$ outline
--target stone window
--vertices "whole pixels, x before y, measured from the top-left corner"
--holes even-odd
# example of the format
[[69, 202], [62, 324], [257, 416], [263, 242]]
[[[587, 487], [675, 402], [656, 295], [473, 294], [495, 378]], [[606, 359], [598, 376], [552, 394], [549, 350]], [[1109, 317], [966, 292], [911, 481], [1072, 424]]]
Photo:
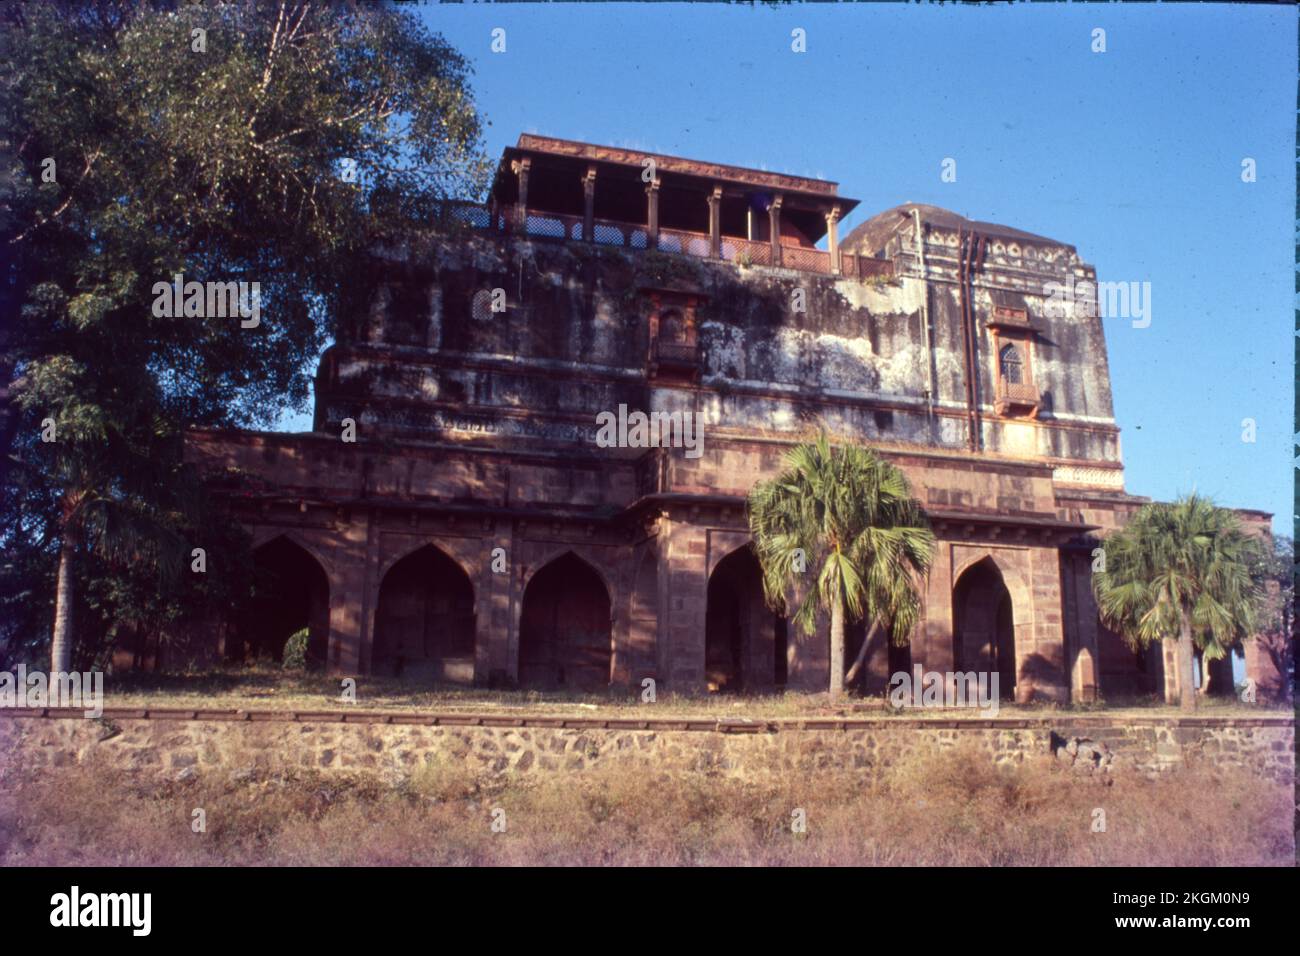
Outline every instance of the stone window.
[[1024, 375], [1023, 358], [1019, 347], [1015, 344], [1006, 344], [999, 352], [999, 364], [1002, 380], [1011, 384], [1020, 384], [1024, 382]]
[[695, 311], [699, 297], [692, 294], [649, 290], [650, 349], [648, 359], [648, 371], [651, 378], [670, 377], [684, 378], [694, 381], [699, 377], [701, 362], [700, 351], [696, 340]]
[[673, 343], [682, 343], [685, 338], [685, 328], [681, 313], [675, 309], [669, 309], [662, 313], [659, 320], [658, 336], [661, 341]]
[[480, 322], [490, 321], [493, 316], [492, 307], [492, 291], [483, 288], [474, 294], [471, 304], [471, 312], [474, 320]]

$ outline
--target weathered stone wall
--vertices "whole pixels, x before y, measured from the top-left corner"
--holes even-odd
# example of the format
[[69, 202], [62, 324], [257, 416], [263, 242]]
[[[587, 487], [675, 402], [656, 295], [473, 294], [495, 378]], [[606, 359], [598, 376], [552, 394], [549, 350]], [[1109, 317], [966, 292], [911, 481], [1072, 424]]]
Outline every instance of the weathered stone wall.
[[1111, 773], [1152, 773], [1185, 766], [1205, 765], [1292, 782], [1295, 770], [1294, 723], [1286, 718], [1085, 718], [958, 720], [900, 718], [781, 720], [762, 723], [701, 720], [655, 721], [356, 713], [345, 715], [228, 712], [224, 719], [178, 719], [174, 716], [126, 717], [108, 713], [107, 720], [0, 715], [0, 760], [33, 767], [66, 766], [97, 758], [116, 768], [176, 775], [185, 771], [318, 769], [324, 771], [374, 771], [395, 779], [427, 761], [460, 762], [486, 773], [570, 772], [617, 764], [657, 773], [714, 773], [746, 777], [837, 770], [877, 774], [907, 755], [944, 751], [972, 741], [999, 764], [1052, 760], [1052, 734], [1103, 741], [1114, 755]]
[[[702, 411], [709, 428], [794, 433], [815, 417], [840, 434], [861, 440], [965, 448], [967, 436], [963, 331], [948, 234], [931, 237], [930, 263], [924, 274], [898, 259], [899, 278], [884, 283], [654, 252], [613, 249], [580, 242], [547, 242], [470, 232], [429, 236], [398, 248], [380, 250], [372, 269], [369, 312], [343, 328], [318, 391], [317, 427], [334, 433], [341, 418], [351, 417], [371, 432], [430, 438], [479, 429], [510, 438], [589, 445], [595, 414], [619, 406]], [[979, 337], [974, 368], [983, 448], [1021, 458], [1051, 458], [1119, 466], [1102, 323], [1072, 307], [1057, 316], [1047, 306], [1046, 283], [1093, 276], [1070, 248], [1053, 243], [1011, 257], [991, 252], [974, 298]], [[701, 387], [656, 391], [646, 365], [652, 338], [649, 289], [679, 289], [699, 298], [693, 321], [701, 359]], [[988, 325], [997, 306], [1023, 308], [1040, 330], [1030, 356], [1042, 403], [1037, 417], [1008, 420], [995, 413], [996, 340]], [[490, 308], [494, 289], [505, 295], [504, 312]], [[534, 414], [514, 422], [507, 413], [521, 408]]]

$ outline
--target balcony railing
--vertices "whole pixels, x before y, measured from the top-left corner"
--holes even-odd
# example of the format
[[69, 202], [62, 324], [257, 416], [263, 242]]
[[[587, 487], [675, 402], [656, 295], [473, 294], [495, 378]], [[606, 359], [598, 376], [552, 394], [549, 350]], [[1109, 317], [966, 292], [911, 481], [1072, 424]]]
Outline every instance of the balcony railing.
[[650, 361], [648, 370], [652, 378], [666, 377], [676, 379], [698, 380], [701, 370], [700, 350], [697, 344], [684, 342], [656, 339], [652, 344]]
[[867, 279], [877, 278], [886, 279], [893, 279], [895, 272], [893, 260], [881, 259], [849, 253], [842, 253], [842, 260], [843, 275]]
[[784, 246], [781, 251], [783, 267], [804, 271], [831, 274], [832, 268], [830, 253], [825, 251], [811, 248]]
[[1040, 394], [1037, 387], [1031, 383], [1018, 383], [999, 380], [997, 384], [996, 393], [997, 400], [1000, 405], [1030, 407], [1037, 407], [1040, 400]]
[[[477, 229], [499, 232], [521, 232], [530, 238], [563, 241], [582, 241], [584, 237], [584, 217], [529, 209], [520, 227], [516, 208], [507, 206], [492, 208], [469, 203], [449, 202], [444, 204], [441, 220]], [[644, 250], [650, 247], [648, 228], [643, 224], [594, 219], [592, 240], [594, 244]], [[740, 265], [773, 266], [773, 250], [770, 242], [727, 236], [720, 236], [720, 259]], [[712, 258], [712, 247], [710, 234], [660, 227], [657, 248], [664, 252], [703, 258]], [[781, 267], [827, 275], [835, 273], [830, 252], [808, 247], [781, 245]], [[841, 251], [840, 270], [842, 275], [852, 278], [893, 277], [893, 262]]]
[[661, 366], [669, 366], [685, 368], [696, 368], [699, 364], [699, 348], [697, 344], [660, 340], [656, 340], [653, 351], [655, 362]]
[[733, 237], [723, 236], [721, 242], [722, 259], [744, 266], [753, 265], [770, 265], [772, 261], [771, 248], [771, 243]]
[[708, 234], [665, 228], [661, 228], [659, 234], [658, 247], [660, 251], [689, 255], [701, 258], [709, 258], [711, 248], [711, 240]]

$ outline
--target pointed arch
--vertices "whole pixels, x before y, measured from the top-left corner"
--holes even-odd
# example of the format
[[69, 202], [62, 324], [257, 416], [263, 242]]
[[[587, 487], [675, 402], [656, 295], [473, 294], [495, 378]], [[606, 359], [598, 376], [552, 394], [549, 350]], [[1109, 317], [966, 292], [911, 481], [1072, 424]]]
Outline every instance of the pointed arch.
[[405, 548], [392, 554], [385, 560], [380, 562], [377, 578], [381, 581], [395, 565], [409, 557], [427, 548], [433, 548], [454, 563], [465, 575], [469, 580], [473, 581], [477, 569], [466, 565], [459, 557], [450, 551], [435, 539], [409, 541]]
[[601, 561], [581, 548], [570, 544], [565, 544], [550, 550], [540, 560], [532, 561], [525, 569], [520, 583], [525, 590], [537, 573], [560, 558], [571, 555], [588, 567], [600, 580], [611, 600], [616, 600], [619, 592], [614, 575]]
[[253, 534], [251, 549], [254, 553], [282, 538], [296, 545], [308, 554], [325, 572], [328, 577], [333, 581], [334, 564], [331, 558], [304, 535], [294, 528], [263, 528]]
[[471, 579], [459, 562], [432, 543], [423, 543], [392, 561], [384, 571], [379, 586], [371, 664], [371, 673], [430, 682], [468, 683], [473, 682], [476, 628], [475, 592]]
[[613, 640], [611, 591], [599, 568], [571, 549], [566, 549], [530, 573], [524, 588], [520, 613], [518, 673], [521, 686], [545, 689], [601, 690], [607, 688], [612, 678]]
[[999, 372], [1002, 381], [1011, 384], [1020, 384], [1026, 382], [1026, 365], [1023, 353], [1019, 344], [1015, 342], [1009, 342], [1002, 346], [999, 352]]
[[708, 690], [730, 692], [768, 689], [785, 683], [788, 649], [785, 618], [770, 610], [764, 601], [761, 568], [750, 544], [746, 543], [723, 556], [709, 572], [706, 599], [705, 636], [705, 679]]
[[253, 547], [253, 593], [248, 607], [236, 623], [236, 639], [227, 643], [227, 655], [234, 660], [246, 661], [260, 659], [281, 661], [288, 638], [304, 628], [308, 631], [308, 662], [319, 666], [326, 662], [329, 642], [330, 580], [323, 562], [294, 534], [282, 531]]
[[1001, 577], [1005, 585], [1012, 594], [1017, 607], [1028, 608], [1030, 604], [1030, 593], [1027, 580], [1027, 572], [1022, 561], [1008, 555], [1007, 550], [983, 547], [956, 565], [952, 579], [954, 585], [967, 570], [983, 561], [988, 561]]
[[952, 598], [953, 618], [953, 655], [955, 671], [997, 673], [999, 682], [998, 695], [1004, 699], [1014, 699], [1017, 676], [1016, 608], [1000, 567], [991, 555], [985, 555], [965, 564], [956, 575]]

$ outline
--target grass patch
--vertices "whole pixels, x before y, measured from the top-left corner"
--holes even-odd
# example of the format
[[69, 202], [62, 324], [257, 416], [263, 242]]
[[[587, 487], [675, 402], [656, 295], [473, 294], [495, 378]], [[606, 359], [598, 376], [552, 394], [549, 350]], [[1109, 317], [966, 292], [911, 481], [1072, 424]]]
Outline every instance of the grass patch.
[[[788, 693], [682, 696], [661, 693], [655, 704], [642, 704], [639, 689], [613, 689], [605, 694], [551, 693], [434, 685], [370, 676], [356, 677], [356, 704], [342, 702], [340, 678], [308, 673], [287, 673], [277, 667], [263, 666], [225, 668], [198, 674], [163, 674], [131, 673], [108, 676], [105, 687], [106, 707], [290, 710], [336, 710], [352, 707], [363, 710], [486, 712], [525, 710], [532, 714], [589, 715], [593, 712], [636, 712], [638, 716], [670, 717], [679, 716], [770, 718], [837, 715], [867, 715], [944, 718], [985, 716], [973, 708], [890, 711], [881, 697], [847, 697], [833, 706], [825, 694]], [[1177, 707], [1166, 706], [1160, 697], [1153, 696], [1084, 704], [1001, 704], [999, 717], [1048, 717], [1059, 713], [1149, 716], [1180, 714]], [[1201, 703], [1198, 713], [1209, 716], [1252, 716], [1292, 713], [1286, 709], [1244, 704], [1233, 698], [1212, 698]]]
[[[1245, 866], [1295, 865], [1291, 787], [1233, 772], [1190, 768], [1151, 778], [1120, 774], [1109, 787], [1043, 762], [995, 767], [981, 751], [963, 747], [899, 762], [874, 782], [846, 770], [760, 782], [696, 774], [678, 777], [615, 766], [527, 777], [476, 775], [457, 762], [427, 764], [396, 784], [366, 774], [207, 772], [182, 783], [111, 771], [92, 763], [40, 772], [10, 766], [0, 778], [0, 865], [881, 865], [1045, 866], [1050, 865]], [[806, 814], [807, 832], [791, 832], [792, 813], [799, 808]], [[206, 811], [206, 833], [191, 830], [195, 807]], [[1097, 808], [1106, 811], [1107, 832], [1092, 832]], [[504, 811], [505, 832], [492, 832], [494, 811]]]

